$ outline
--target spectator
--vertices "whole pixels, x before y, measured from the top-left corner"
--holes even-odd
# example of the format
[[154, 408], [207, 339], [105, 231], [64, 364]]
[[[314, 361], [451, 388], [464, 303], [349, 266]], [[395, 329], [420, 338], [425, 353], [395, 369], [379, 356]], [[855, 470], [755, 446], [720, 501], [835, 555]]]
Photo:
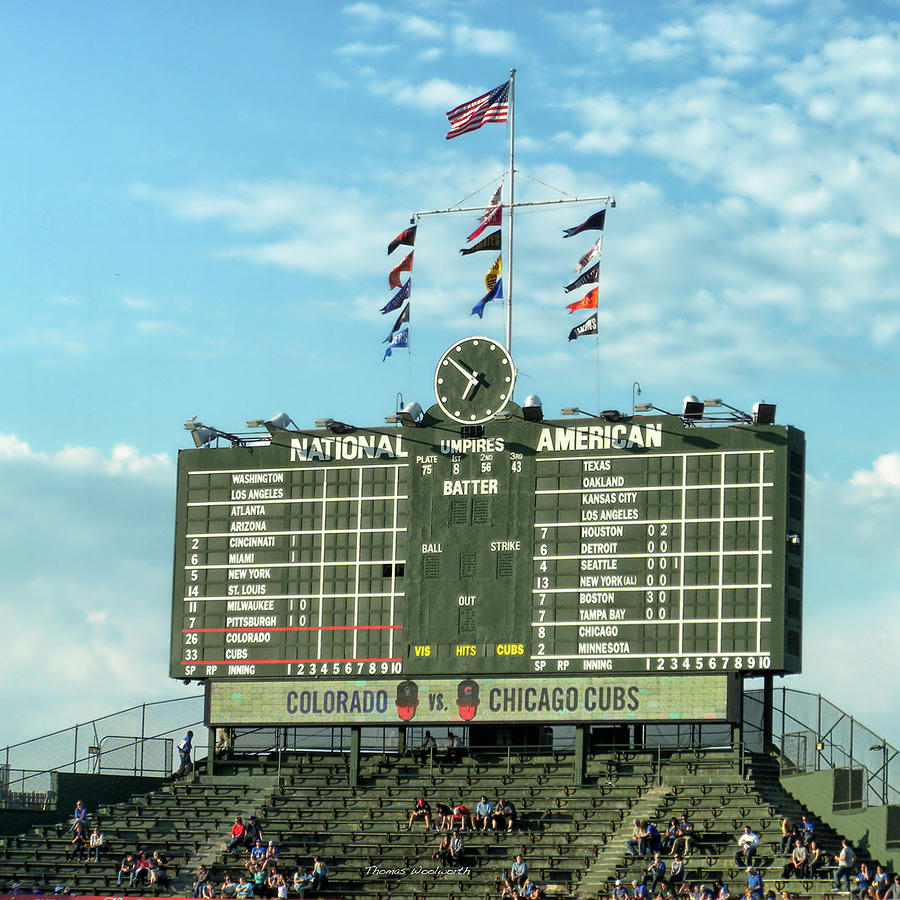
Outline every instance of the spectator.
[[134, 862], [134, 856], [129, 853], [121, 861], [118, 873], [117, 882], [118, 885], [122, 885], [124, 880], [127, 878], [130, 885], [135, 863]]
[[275, 844], [274, 841], [270, 840], [266, 848], [263, 862], [264, 868], [274, 871], [277, 865], [278, 859], [278, 849]]
[[684, 866], [684, 862], [680, 853], [676, 852], [673, 857], [670, 869], [668, 881], [673, 890], [677, 890], [683, 884], [685, 871]]
[[150, 860], [149, 882], [157, 888], [166, 888], [169, 884], [169, 879], [167, 871], [167, 862], [164, 856], [158, 851], [154, 851]]
[[265, 870], [262, 868], [254, 870], [251, 874], [250, 879], [253, 886], [254, 893], [256, 897], [264, 898], [267, 897], [267, 888]]
[[464, 851], [464, 841], [461, 832], [454, 827], [450, 841], [450, 849], [451, 859], [453, 863], [458, 864], [461, 862]]
[[280, 873], [273, 869], [266, 874], [265, 881], [265, 893], [267, 897], [272, 898], [277, 897], [279, 888], [279, 881]]
[[[130, 885], [150, 884], [150, 878], [152, 865], [150, 860], [145, 851], [141, 851], [136, 860], [134, 869], [131, 876]], [[198, 893], [193, 896], [200, 896]]]
[[451, 800], [451, 805], [453, 808], [452, 816], [454, 827], [459, 819], [461, 830], [465, 830], [467, 821], [469, 829], [473, 829], [473, 825], [471, 813], [463, 803], [454, 804]]
[[447, 832], [442, 835], [438, 848], [432, 856], [432, 860], [436, 860], [441, 862], [443, 866], [446, 866], [450, 860], [451, 856], [450, 847], [450, 833]]
[[843, 839], [841, 851], [833, 859], [837, 865], [833, 881], [833, 886], [836, 891], [840, 890], [842, 884], [846, 884], [846, 893], [850, 893], [850, 876], [855, 865], [856, 861], [856, 855], [849, 843], [846, 839]]
[[263, 871], [265, 867], [264, 862], [265, 861], [266, 849], [261, 840], [258, 839], [250, 851], [249, 857], [245, 864], [251, 875], [259, 871]]
[[809, 842], [815, 837], [815, 823], [810, 817], [805, 814], [801, 816], [800, 835], [804, 844], [808, 846]]
[[492, 819], [492, 827], [496, 829], [499, 823], [501, 824], [505, 822], [507, 831], [512, 831], [514, 825], [517, 819], [517, 813], [514, 804], [504, 798], [500, 798], [493, 814]]
[[276, 878], [276, 887], [275, 896], [280, 900], [287, 900], [289, 891], [288, 885], [283, 875], [278, 874]]
[[616, 879], [615, 883], [611, 892], [611, 900], [629, 900], [629, 896], [627, 886], [624, 885], [621, 879]]
[[93, 829], [89, 838], [88, 862], [95, 861], [99, 863], [101, 852], [105, 852], [105, 836], [99, 831], [99, 827], [95, 826]]
[[785, 816], [781, 821], [781, 826], [780, 853], [785, 854], [790, 854], [797, 836], [797, 830], [789, 817]]
[[900, 874], [895, 874], [893, 877], [892, 882], [886, 896], [886, 900], [900, 900]]
[[218, 727], [216, 731], [216, 736], [215, 753], [218, 755], [225, 755], [230, 751], [232, 744], [232, 730], [227, 727]]
[[436, 803], [435, 811], [440, 820], [440, 825], [438, 830], [444, 830], [445, 827], [449, 833], [452, 826], [452, 813], [453, 811], [451, 807], [442, 803]]
[[730, 900], [730, 891], [727, 884], [720, 881], [715, 882], [715, 900]]
[[194, 767], [191, 758], [193, 732], [189, 730], [178, 746], [178, 750], [180, 761], [180, 768], [175, 772], [173, 777], [177, 779], [190, 773]]
[[816, 840], [811, 840], [808, 848], [807, 863], [807, 872], [809, 878], [817, 878], [819, 869], [826, 865], [827, 859], [823, 851], [820, 849]]
[[231, 829], [231, 838], [226, 848], [227, 853], [236, 852], [244, 843], [246, 830], [241, 816], [237, 816]]
[[792, 876], [792, 875], [799, 879], [807, 878], [808, 872], [808, 850], [799, 837], [795, 839], [794, 847], [790, 859], [785, 865], [782, 872], [782, 878], [786, 879]]
[[665, 880], [666, 872], [666, 865], [659, 852], [655, 852], [651, 861], [647, 868], [646, 874], [644, 878], [645, 883], [649, 881], [650, 885], [650, 891], [655, 894], [660, 883]]
[[528, 873], [528, 868], [526, 863], [521, 854], [516, 854], [510, 870], [510, 876], [514, 883], [519, 887], [524, 886]]
[[660, 851], [667, 854], [672, 854], [674, 843], [678, 835], [678, 820], [673, 817], [668, 822], [662, 836], [660, 847]]
[[430, 805], [425, 798], [420, 797], [416, 799], [410, 813], [409, 819], [406, 830], [411, 830], [413, 822], [419, 819], [423, 819], [425, 830], [430, 831], [433, 826]]
[[667, 880], [663, 879], [660, 883], [657, 890], [654, 893], [654, 900], [672, 900], [674, 894]]
[[632, 887], [634, 900], [650, 900], [650, 891], [646, 884], [642, 882], [632, 881]]
[[508, 873], [503, 879], [501, 885], [500, 900], [516, 900], [519, 896], [518, 888], [512, 880], [510, 875]]
[[421, 746], [418, 753], [418, 762], [422, 765], [429, 761], [434, 759], [435, 753], [437, 749], [437, 744], [436, 740], [430, 731], [426, 730], [424, 736]]
[[219, 892], [222, 898], [226, 900], [230, 900], [236, 896], [237, 885], [232, 881], [228, 873], [226, 872]]
[[763, 878], [756, 868], [751, 866], [747, 868], [747, 887], [749, 900], [763, 900], [764, 888]]
[[86, 829], [88, 823], [87, 820], [87, 811], [84, 802], [77, 799], [73, 815], [72, 826], [70, 830], [74, 831], [77, 825], [80, 824]]
[[246, 823], [244, 841], [246, 847], [251, 848], [256, 845], [256, 841], [264, 841], [262, 830], [258, 819], [252, 814]]
[[672, 849], [673, 854], [680, 851], [685, 858], [692, 852], [694, 840], [694, 827], [687, 817], [687, 813], [683, 813], [680, 818], [680, 822], [678, 827], [676, 840], [673, 842]]
[[886, 896], [890, 888], [890, 876], [879, 863], [873, 875], [869, 889], [869, 897], [873, 900], [886, 900]]
[[661, 842], [661, 837], [659, 832], [654, 823], [647, 821], [643, 822], [643, 830], [641, 850], [642, 855], [652, 855], [658, 850]]
[[314, 857], [314, 863], [311, 884], [312, 889], [317, 892], [321, 890], [326, 886], [328, 877], [328, 871], [323, 861], [318, 857]]
[[481, 825], [481, 830], [487, 830], [488, 824], [492, 818], [493, 810], [492, 804], [488, 801], [486, 796], [482, 795], [476, 807], [474, 818], [474, 826]]
[[869, 888], [871, 884], [871, 877], [866, 863], [862, 861], [859, 865], [858, 872], [855, 878], [856, 885], [855, 896], [861, 900], [865, 900], [868, 896]]
[[642, 822], [636, 818], [633, 821], [632, 835], [630, 839], [626, 840], [626, 849], [631, 856], [638, 855], [643, 833], [643, 827]]
[[450, 764], [457, 762], [460, 758], [459, 743], [459, 739], [454, 732], [448, 730], [448, 733], [445, 745], [445, 749], [444, 762]]
[[65, 852], [66, 861], [79, 860], [84, 860], [87, 855], [87, 842], [83, 822], [78, 820], [74, 825], [74, 833]]
[[306, 872], [303, 866], [298, 866], [293, 876], [292, 881], [291, 890], [300, 897], [304, 897], [306, 889], [310, 886], [312, 879], [312, 875]]
[[250, 900], [250, 898], [254, 898], [253, 882], [248, 882], [243, 875], [241, 875], [235, 890], [235, 897], [239, 900]]
[[739, 866], [743, 865], [752, 866], [755, 854], [759, 844], [759, 837], [756, 833], [752, 831], [749, 825], [745, 825], [742, 834], [738, 840], [738, 848], [734, 856], [735, 864]]

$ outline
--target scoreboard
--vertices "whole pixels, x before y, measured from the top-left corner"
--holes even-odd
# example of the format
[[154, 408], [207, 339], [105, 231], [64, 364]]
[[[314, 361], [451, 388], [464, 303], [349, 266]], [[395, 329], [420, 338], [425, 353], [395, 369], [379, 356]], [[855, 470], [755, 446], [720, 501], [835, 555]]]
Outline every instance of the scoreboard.
[[[334, 699], [347, 684], [389, 696], [390, 716], [414, 707], [421, 684], [441, 682], [440, 703], [465, 711], [464, 691], [501, 692], [550, 681], [572, 687], [573, 718], [586, 717], [590, 685], [618, 684], [620, 690], [676, 691], [707, 691], [733, 673], [800, 671], [804, 436], [792, 427], [746, 424], [689, 427], [680, 417], [667, 415], [532, 421], [510, 403], [508, 417], [462, 428], [437, 404], [414, 426], [277, 432], [268, 445], [182, 451], [179, 458], [170, 675], [208, 679], [233, 721], [241, 720], [235, 701], [273, 688], [285, 709], [315, 695], [302, 685], [326, 686]], [[332, 719], [341, 720], [333, 698]]]

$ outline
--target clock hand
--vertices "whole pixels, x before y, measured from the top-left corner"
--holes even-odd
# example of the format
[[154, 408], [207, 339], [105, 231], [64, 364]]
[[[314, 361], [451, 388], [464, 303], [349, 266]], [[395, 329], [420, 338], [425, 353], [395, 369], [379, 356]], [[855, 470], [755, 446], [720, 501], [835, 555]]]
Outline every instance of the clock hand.
[[465, 389], [462, 394], [461, 399], [465, 400], [470, 391], [480, 383], [479, 373], [474, 372], [468, 377], [468, 382]]
[[468, 379], [471, 380], [472, 378], [472, 371], [462, 365], [458, 362], [452, 357], [447, 357], [447, 361], [452, 365]]

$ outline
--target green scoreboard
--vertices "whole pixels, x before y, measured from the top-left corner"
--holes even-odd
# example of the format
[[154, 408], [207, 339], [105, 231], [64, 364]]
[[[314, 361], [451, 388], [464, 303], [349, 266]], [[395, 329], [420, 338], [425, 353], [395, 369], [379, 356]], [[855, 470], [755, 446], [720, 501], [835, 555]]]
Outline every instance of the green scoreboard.
[[179, 457], [171, 676], [208, 680], [212, 721], [467, 721], [565, 717], [573, 721], [606, 718], [723, 718], [732, 674], [800, 671], [804, 436], [791, 427], [745, 423], [691, 428], [680, 417], [664, 415], [536, 421], [504, 397], [470, 413], [452, 408], [455, 396], [478, 395], [478, 375], [454, 363], [458, 381], [449, 400], [403, 426], [279, 433], [257, 446], [182, 451]]

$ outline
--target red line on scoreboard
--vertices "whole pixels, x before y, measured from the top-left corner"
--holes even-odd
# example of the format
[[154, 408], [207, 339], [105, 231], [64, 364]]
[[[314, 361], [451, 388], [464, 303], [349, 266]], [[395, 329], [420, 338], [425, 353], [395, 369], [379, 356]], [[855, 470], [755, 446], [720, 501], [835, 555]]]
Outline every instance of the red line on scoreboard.
[[351, 625], [339, 626], [290, 626], [247, 628], [215, 628], [193, 629], [182, 629], [182, 633], [227, 633], [250, 632], [270, 632], [352, 630], [401, 630], [403, 625], [381, 625], [355, 626]]
[[[279, 659], [240, 660], [240, 664], [272, 664], [295, 663], [352, 663], [401, 662], [403, 657], [394, 657], [390, 658], [315, 658]], [[201, 660], [201, 664], [205, 665], [210, 664], [234, 664], [235, 660]], [[182, 665], [196, 665], [198, 661], [188, 661], [182, 660]]]

